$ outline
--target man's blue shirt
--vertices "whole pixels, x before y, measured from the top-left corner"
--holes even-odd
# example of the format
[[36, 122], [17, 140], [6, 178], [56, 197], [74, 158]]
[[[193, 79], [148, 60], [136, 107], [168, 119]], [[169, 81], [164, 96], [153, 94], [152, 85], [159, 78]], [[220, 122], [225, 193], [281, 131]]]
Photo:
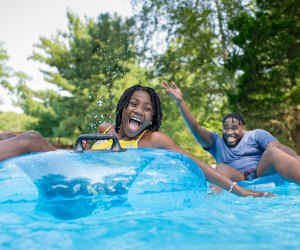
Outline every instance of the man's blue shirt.
[[261, 157], [267, 146], [267, 144], [277, 139], [268, 132], [264, 130], [260, 129], [255, 129], [257, 130], [247, 131], [239, 143], [234, 147], [229, 147], [225, 142], [222, 137], [215, 133], [211, 132], [212, 141], [213, 141], [211, 148], [206, 149], [215, 159], [217, 164], [224, 163], [229, 165], [242, 172], [246, 171], [247, 169], [256, 168]]

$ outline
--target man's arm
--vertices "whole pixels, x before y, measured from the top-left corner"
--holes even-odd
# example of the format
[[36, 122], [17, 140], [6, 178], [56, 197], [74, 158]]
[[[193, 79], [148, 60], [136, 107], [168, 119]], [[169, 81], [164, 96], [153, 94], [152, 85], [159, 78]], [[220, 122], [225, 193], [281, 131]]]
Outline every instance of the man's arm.
[[200, 126], [200, 125], [195, 118], [187, 106], [183, 98], [182, 92], [181, 91], [173, 81], [170, 85], [162, 81], [162, 85], [165, 90], [176, 100], [177, 105], [184, 120], [187, 126], [190, 130], [197, 142], [204, 148], [210, 148], [212, 145], [212, 140], [210, 132], [204, 128]]

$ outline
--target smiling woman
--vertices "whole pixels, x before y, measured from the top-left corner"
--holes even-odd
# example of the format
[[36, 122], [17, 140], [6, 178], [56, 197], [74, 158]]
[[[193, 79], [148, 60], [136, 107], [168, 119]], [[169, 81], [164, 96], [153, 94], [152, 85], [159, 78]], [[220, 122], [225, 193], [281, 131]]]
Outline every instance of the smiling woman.
[[[124, 148], [153, 147], [145, 139], [147, 131], [158, 131], [161, 125], [162, 116], [160, 102], [159, 98], [153, 89], [139, 85], [135, 85], [124, 92], [118, 103], [116, 113], [116, 121], [115, 125], [108, 123], [101, 124], [99, 127], [99, 133], [108, 133], [116, 135], [118, 138], [122, 147]], [[92, 149], [109, 149], [111, 145], [111, 142], [107, 143], [106, 141], [98, 141], [93, 145]], [[139, 142], [142, 137], [144, 138], [139, 144]]]

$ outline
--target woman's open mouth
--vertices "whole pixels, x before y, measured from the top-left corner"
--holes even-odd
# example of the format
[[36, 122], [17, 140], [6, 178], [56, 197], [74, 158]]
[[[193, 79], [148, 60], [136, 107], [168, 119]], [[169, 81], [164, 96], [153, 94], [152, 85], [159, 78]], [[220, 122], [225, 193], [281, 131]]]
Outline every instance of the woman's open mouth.
[[141, 125], [142, 121], [140, 119], [133, 117], [135, 118], [130, 118], [128, 122], [129, 129], [133, 131], [134, 131], [138, 130]]

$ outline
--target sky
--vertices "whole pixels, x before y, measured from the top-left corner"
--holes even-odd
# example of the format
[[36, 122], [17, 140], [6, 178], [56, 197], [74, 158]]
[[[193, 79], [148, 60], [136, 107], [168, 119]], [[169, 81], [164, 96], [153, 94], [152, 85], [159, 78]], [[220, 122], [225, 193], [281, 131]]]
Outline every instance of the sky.
[[[43, 65], [28, 59], [34, 49], [33, 45], [39, 42], [39, 37], [43, 36], [49, 38], [60, 30], [66, 32], [68, 23], [66, 13], [68, 8], [83, 20], [85, 16], [89, 18], [95, 18], [102, 13], [117, 13], [123, 16], [128, 16], [132, 15], [132, 8], [129, 0], [0, 0], [0, 42], [3, 42], [3, 46], [10, 58], [7, 65], [17, 71], [22, 71], [32, 78], [31, 85], [40, 84], [34, 88], [45, 88], [46, 84], [43, 79], [43, 75], [39, 70]], [[5, 103], [0, 105], [0, 111], [13, 111], [20, 112], [20, 110], [15, 108], [10, 104], [9, 97], [5, 94], [3, 89], [0, 89], [0, 97]]]

